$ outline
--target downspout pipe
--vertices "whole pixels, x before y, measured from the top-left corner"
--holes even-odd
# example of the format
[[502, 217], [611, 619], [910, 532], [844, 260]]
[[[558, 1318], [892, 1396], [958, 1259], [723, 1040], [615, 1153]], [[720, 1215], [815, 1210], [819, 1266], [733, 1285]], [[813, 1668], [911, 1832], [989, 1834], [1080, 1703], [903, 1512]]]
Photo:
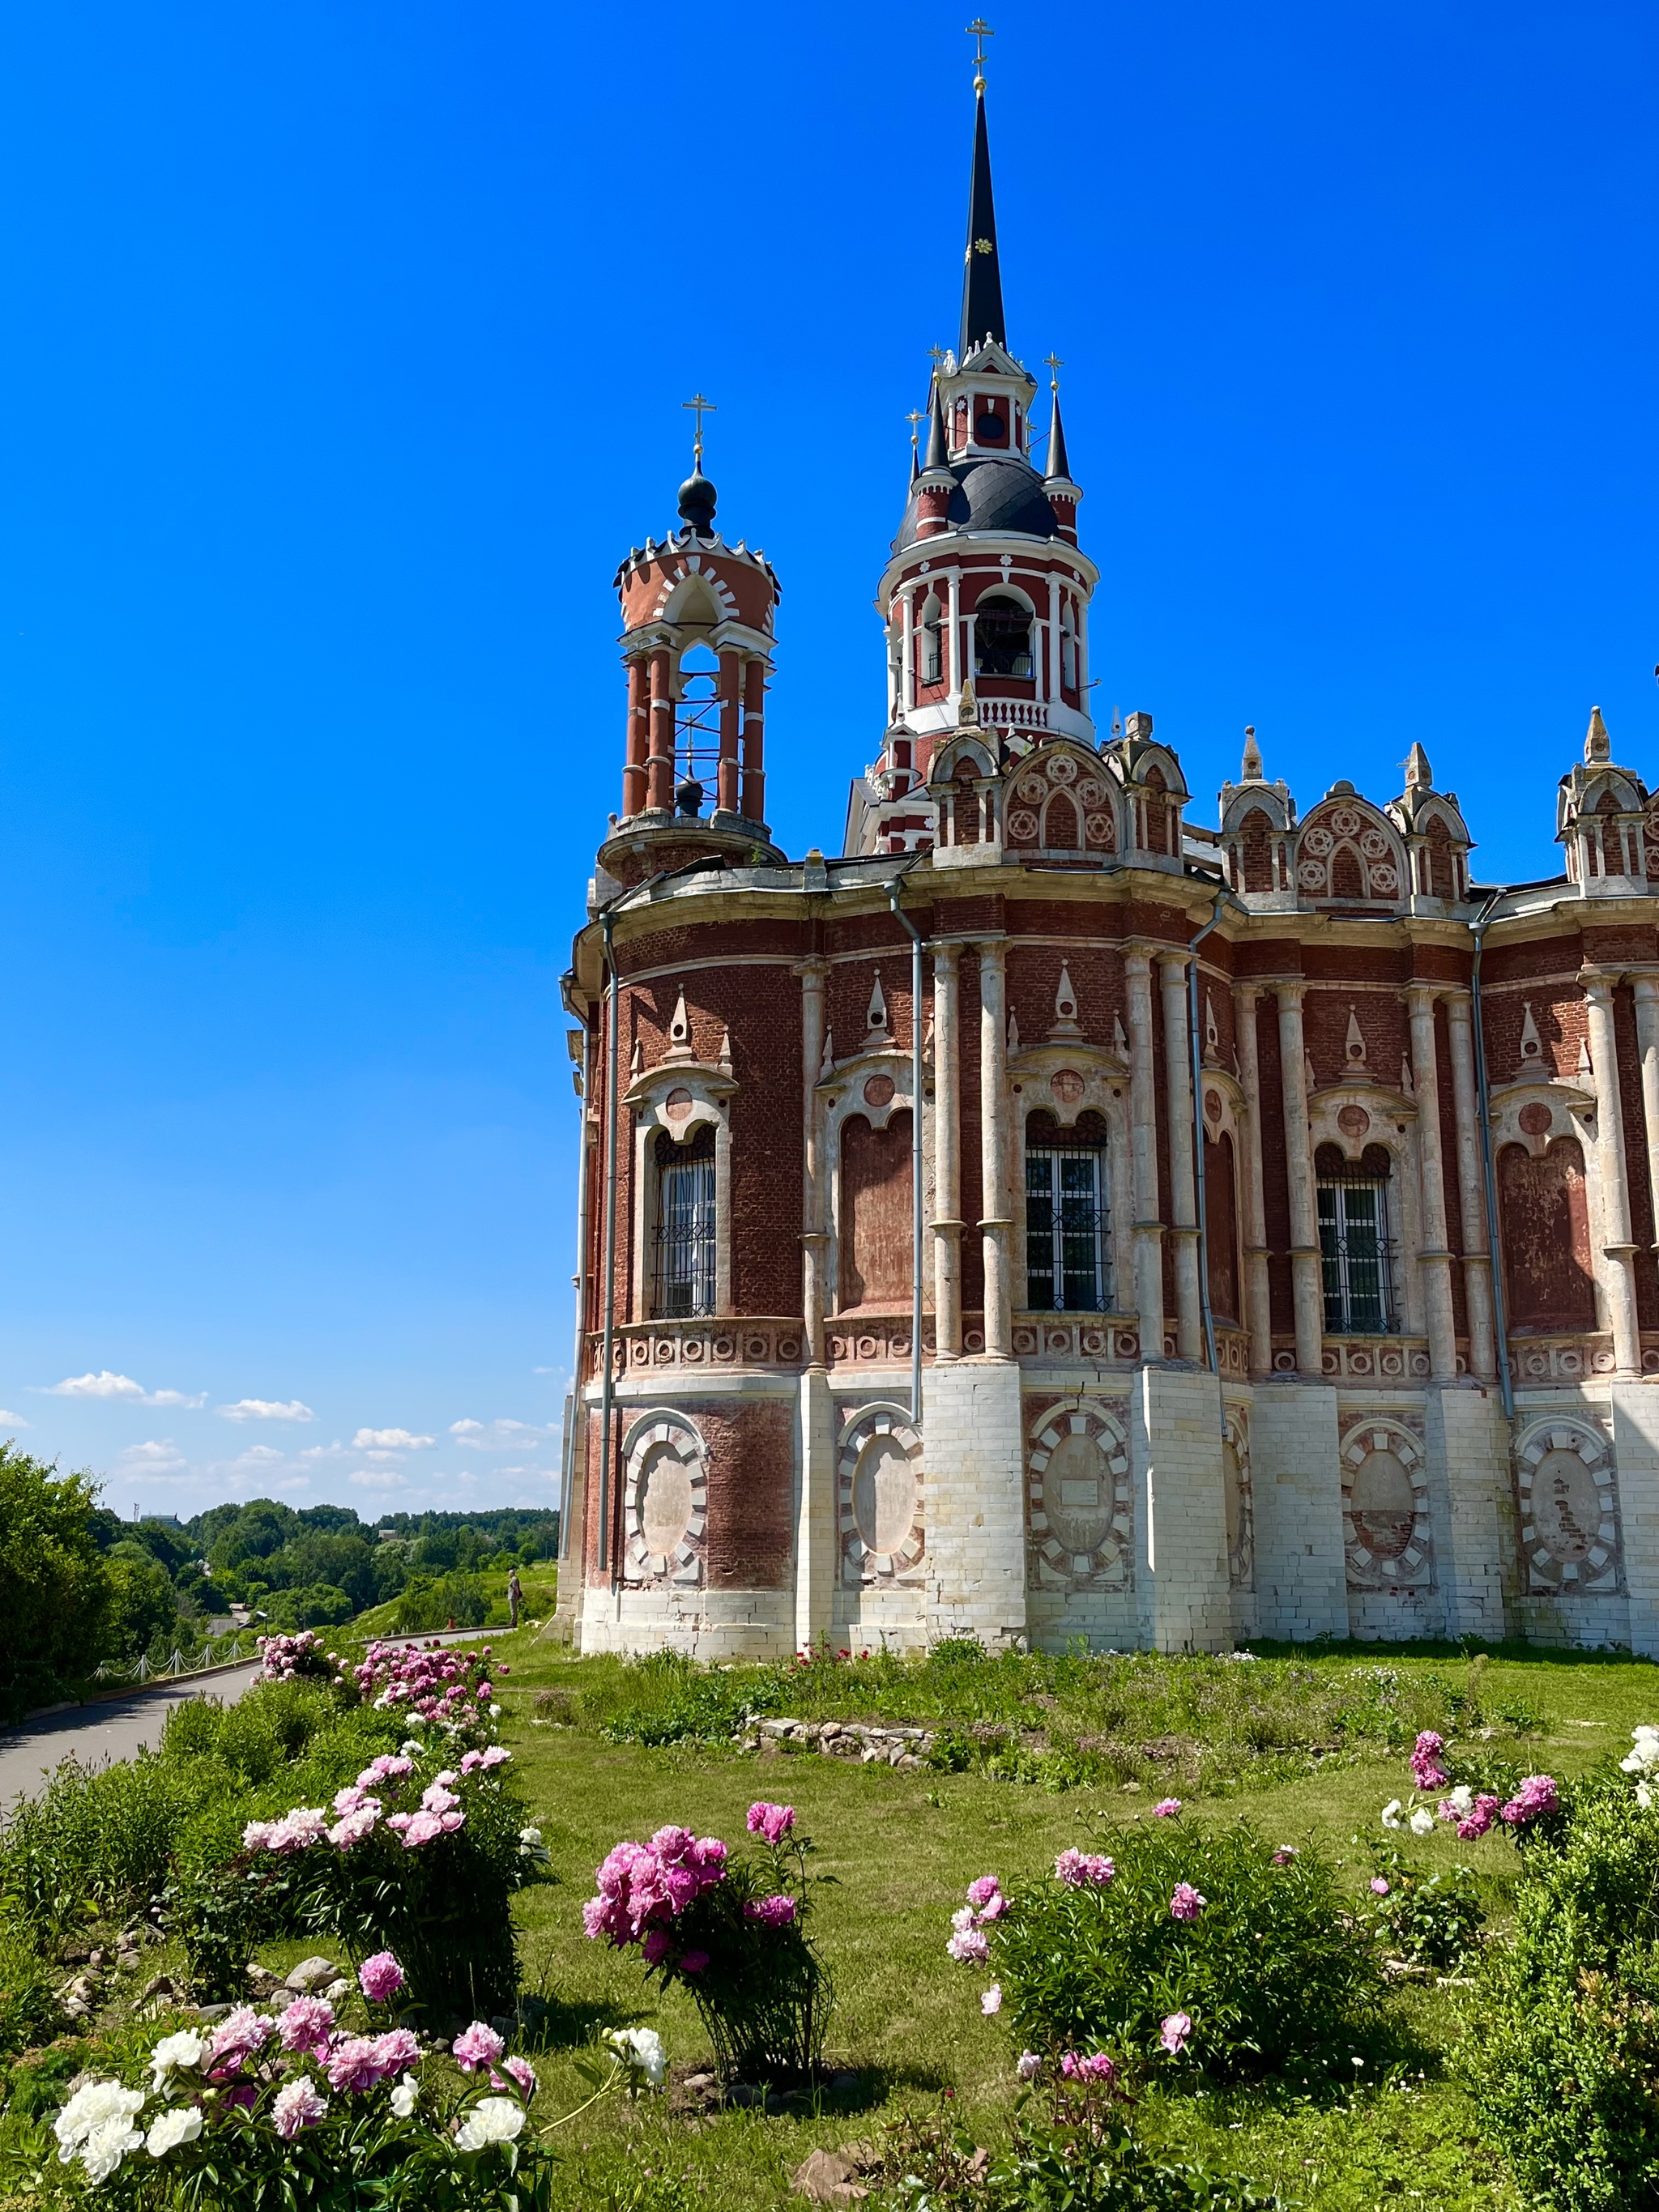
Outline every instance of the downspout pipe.
[[587, 1220], [590, 1147], [587, 1131], [588, 1097], [592, 1060], [591, 1032], [585, 1019], [582, 1024], [582, 1054], [579, 1073], [579, 1150], [576, 1213], [577, 1265], [574, 1279], [575, 1313], [571, 1389], [562, 1471], [559, 1560], [562, 1565], [569, 1563], [576, 1429], [582, 1414], [582, 1389], [588, 1284], [588, 1247]]
[[924, 940], [900, 903], [900, 882], [893, 881], [888, 885], [890, 909], [911, 939], [912, 1096], [913, 1264], [911, 1393], [912, 1422], [920, 1435], [922, 1418], [921, 1389], [923, 1305], [922, 1261], [924, 1231], [922, 1118], [923, 1068], [921, 998]]
[[1481, 976], [1484, 938], [1502, 892], [1493, 892], [1472, 927], [1474, 947], [1471, 986], [1474, 1068], [1479, 1127], [1487, 1214], [1489, 1259], [1499, 1388], [1506, 1421], [1513, 1427], [1515, 1407], [1507, 1334], [1507, 1321], [1494, 1159], [1492, 1141], [1489, 1085], [1484, 1037]]
[[1206, 1363], [1210, 1370], [1219, 1375], [1210, 1285], [1207, 1247], [1207, 1210], [1205, 1172], [1197, 948], [1218, 923], [1225, 896], [1224, 889], [1216, 889], [1211, 917], [1188, 943], [1188, 997], [1196, 1206], [1199, 1248], [1199, 1286]]
[[615, 1587], [611, 1539], [612, 1435], [614, 1396], [615, 1293], [618, 1176], [617, 1146], [619, 1112], [619, 987], [614, 960], [614, 916], [608, 908], [599, 915], [604, 940], [609, 997], [606, 1053], [607, 1127], [601, 1404], [601, 1427], [597, 1565]]

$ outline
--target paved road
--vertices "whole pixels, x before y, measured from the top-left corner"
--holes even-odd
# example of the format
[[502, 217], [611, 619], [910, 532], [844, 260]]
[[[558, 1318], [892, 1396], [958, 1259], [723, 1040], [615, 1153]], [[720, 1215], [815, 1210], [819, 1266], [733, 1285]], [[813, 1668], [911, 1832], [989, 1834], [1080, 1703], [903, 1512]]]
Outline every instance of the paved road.
[[0, 1811], [21, 1796], [36, 1794], [54, 1766], [72, 1755], [87, 1766], [132, 1757], [141, 1747], [158, 1745], [169, 1711], [188, 1698], [211, 1695], [232, 1704], [258, 1676], [258, 1663], [252, 1661], [244, 1668], [210, 1675], [198, 1683], [185, 1679], [162, 1689], [152, 1689], [38, 1718], [0, 1736]]
[[[0, 1815], [20, 1796], [36, 1794], [54, 1766], [72, 1755], [86, 1766], [132, 1757], [141, 1747], [158, 1746], [169, 1711], [188, 1698], [209, 1695], [233, 1704], [258, 1675], [258, 1662], [193, 1682], [187, 1680], [43, 1717], [0, 1735]], [[387, 1642], [405, 1644], [489, 1640], [491, 1632], [485, 1630], [441, 1632], [436, 1636], [386, 1638]]]

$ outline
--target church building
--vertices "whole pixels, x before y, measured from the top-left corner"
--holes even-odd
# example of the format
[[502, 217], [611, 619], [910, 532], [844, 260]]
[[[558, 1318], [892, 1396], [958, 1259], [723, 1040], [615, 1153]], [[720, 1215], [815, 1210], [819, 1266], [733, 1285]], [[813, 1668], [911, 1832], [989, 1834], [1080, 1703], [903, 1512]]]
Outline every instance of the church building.
[[1477, 1637], [1659, 1651], [1659, 802], [1620, 765], [1598, 709], [1555, 797], [1562, 874], [1509, 887], [1474, 881], [1466, 815], [1414, 744], [1398, 795], [1292, 792], [1269, 775], [1252, 734], [1208, 827], [1150, 712], [1100, 725], [1090, 668], [1094, 586], [1055, 385], [1043, 396], [1005, 331], [983, 76], [978, 76], [960, 337], [938, 360], [902, 518], [878, 578], [890, 704], [876, 758], [852, 783], [841, 851], [789, 858], [768, 830], [764, 730], [782, 585], [763, 553], [725, 535], [697, 447], [673, 532], [631, 551], [617, 572], [626, 696], [619, 808], [601, 842], [564, 992], [581, 1104], [577, 1340], [559, 1608], [581, 1650], [677, 1649], [714, 1659], [937, 1641], [1222, 1651], [1247, 1638]]

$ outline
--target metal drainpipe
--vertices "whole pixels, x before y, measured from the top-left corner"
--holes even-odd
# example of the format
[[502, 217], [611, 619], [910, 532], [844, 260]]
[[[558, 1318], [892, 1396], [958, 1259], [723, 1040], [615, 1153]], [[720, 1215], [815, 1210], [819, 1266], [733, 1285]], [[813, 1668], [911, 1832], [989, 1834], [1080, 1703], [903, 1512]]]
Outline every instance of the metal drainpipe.
[[574, 1486], [574, 1441], [577, 1424], [581, 1418], [587, 1281], [587, 1199], [589, 1161], [586, 1121], [592, 1069], [592, 1041], [587, 1024], [584, 1020], [579, 1115], [579, 1147], [577, 1204], [577, 1271], [575, 1278], [575, 1312], [570, 1412], [566, 1437], [562, 1474], [561, 1528], [559, 1558], [562, 1565], [569, 1560], [570, 1511]]
[[888, 884], [891, 909], [912, 939], [912, 1072], [913, 1099], [912, 1165], [913, 1184], [912, 1421], [920, 1435], [921, 1427], [922, 1319], [922, 1251], [924, 1231], [922, 1164], [922, 1096], [923, 1066], [921, 1015], [922, 938], [901, 906], [897, 882]]
[[1226, 893], [1218, 888], [1211, 917], [1188, 944], [1189, 962], [1188, 979], [1188, 1018], [1197, 1222], [1199, 1238], [1199, 1283], [1207, 1365], [1212, 1372], [1218, 1372], [1207, 1258], [1207, 1212], [1204, 1167], [1204, 1141], [1201, 1085], [1201, 1054], [1200, 1040], [1197, 948], [1218, 924]]
[[601, 1442], [597, 1565], [614, 1586], [610, 1535], [611, 1455], [614, 1385], [615, 1277], [617, 1173], [619, 1016], [618, 981], [614, 963], [613, 917], [608, 910], [600, 915], [610, 994], [606, 1062], [608, 1128], [606, 1147], [606, 1188], [603, 1292], [605, 1297], [601, 1406]]
[[1500, 1394], [1506, 1420], [1512, 1426], [1516, 1413], [1510, 1364], [1494, 1158], [1492, 1148], [1488, 1078], [1484, 1042], [1480, 974], [1485, 934], [1502, 891], [1493, 893], [1472, 928], [1474, 946], [1472, 969], [1472, 1011], [1478, 1118], [1488, 1219], [1489, 1260]]

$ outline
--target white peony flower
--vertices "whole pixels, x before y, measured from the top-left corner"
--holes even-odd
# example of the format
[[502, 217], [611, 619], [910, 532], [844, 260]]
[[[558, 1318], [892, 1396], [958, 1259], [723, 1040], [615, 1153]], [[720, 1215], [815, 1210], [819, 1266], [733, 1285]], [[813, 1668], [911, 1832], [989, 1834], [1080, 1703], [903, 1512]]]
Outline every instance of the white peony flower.
[[667, 2062], [664, 2046], [658, 2033], [651, 2028], [629, 2028], [609, 2031], [604, 2039], [624, 2065], [654, 2087], [661, 2087], [665, 2079]]
[[199, 2106], [191, 2106], [171, 2109], [163, 2112], [152, 2125], [146, 2139], [146, 2147], [153, 2158], [160, 2158], [175, 2147], [198, 2139], [203, 2130], [203, 2115]]
[[167, 2077], [174, 2069], [193, 2070], [199, 2067], [209, 2046], [205, 2039], [190, 2031], [183, 2031], [166, 2037], [158, 2041], [151, 2054], [150, 2064], [154, 2085], [158, 2091], [162, 2087]]
[[125, 2119], [112, 2120], [92, 2130], [81, 2146], [78, 2154], [91, 2184], [98, 2185], [115, 2172], [126, 2153], [138, 2149], [144, 2137]]
[[143, 2135], [132, 2125], [132, 2118], [146, 2101], [144, 2091], [126, 2089], [117, 2081], [94, 2081], [75, 2094], [58, 2113], [52, 2125], [59, 2144], [59, 2161], [67, 2164], [79, 2158], [92, 2185], [100, 2184], [116, 2171], [125, 2154], [142, 2146]]
[[1448, 1801], [1455, 1809], [1460, 1817], [1467, 1817], [1473, 1809], [1474, 1792], [1470, 1785], [1459, 1785], [1449, 1791]]
[[456, 2134], [457, 2146], [468, 2153], [514, 2140], [523, 2130], [526, 2117], [522, 2105], [510, 2097], [486, 2097], [471, 2109]]
[[498, 1703], [492, 1703], [488, 1709], [489, 1717], [493, 1719], [498, 1719], [502, 1716], [503, 1707]]
[[1413, 1832], [1420, 1837], [1431, 1833], [1435, 1826], [1434, 1815], [1427, 1808], [1420, 1807], [1411, 1814], [1409, 1825]]
[[1642, 1810], [1650, 1809], [1655, 1802], [1655, 1792], [1652, 1786], [1645, 1783], [1638, 1784], [1635, 1793], [1636, 1802]]
[[1385, 1806], [1381, 1815], [1381, 1820], [1385, 1828], [1397, 1831], [1401, 1826], [1401, 1815], [1403, 1808], [1401, 1801], [1396, 1798]]
[[406, 2119], [413, 2115], [419, 2100], [419, 2086], [415, 2075], [406, 2071], [391, 2094], [390, 2101], [392, 2111], [397, 2117]]

